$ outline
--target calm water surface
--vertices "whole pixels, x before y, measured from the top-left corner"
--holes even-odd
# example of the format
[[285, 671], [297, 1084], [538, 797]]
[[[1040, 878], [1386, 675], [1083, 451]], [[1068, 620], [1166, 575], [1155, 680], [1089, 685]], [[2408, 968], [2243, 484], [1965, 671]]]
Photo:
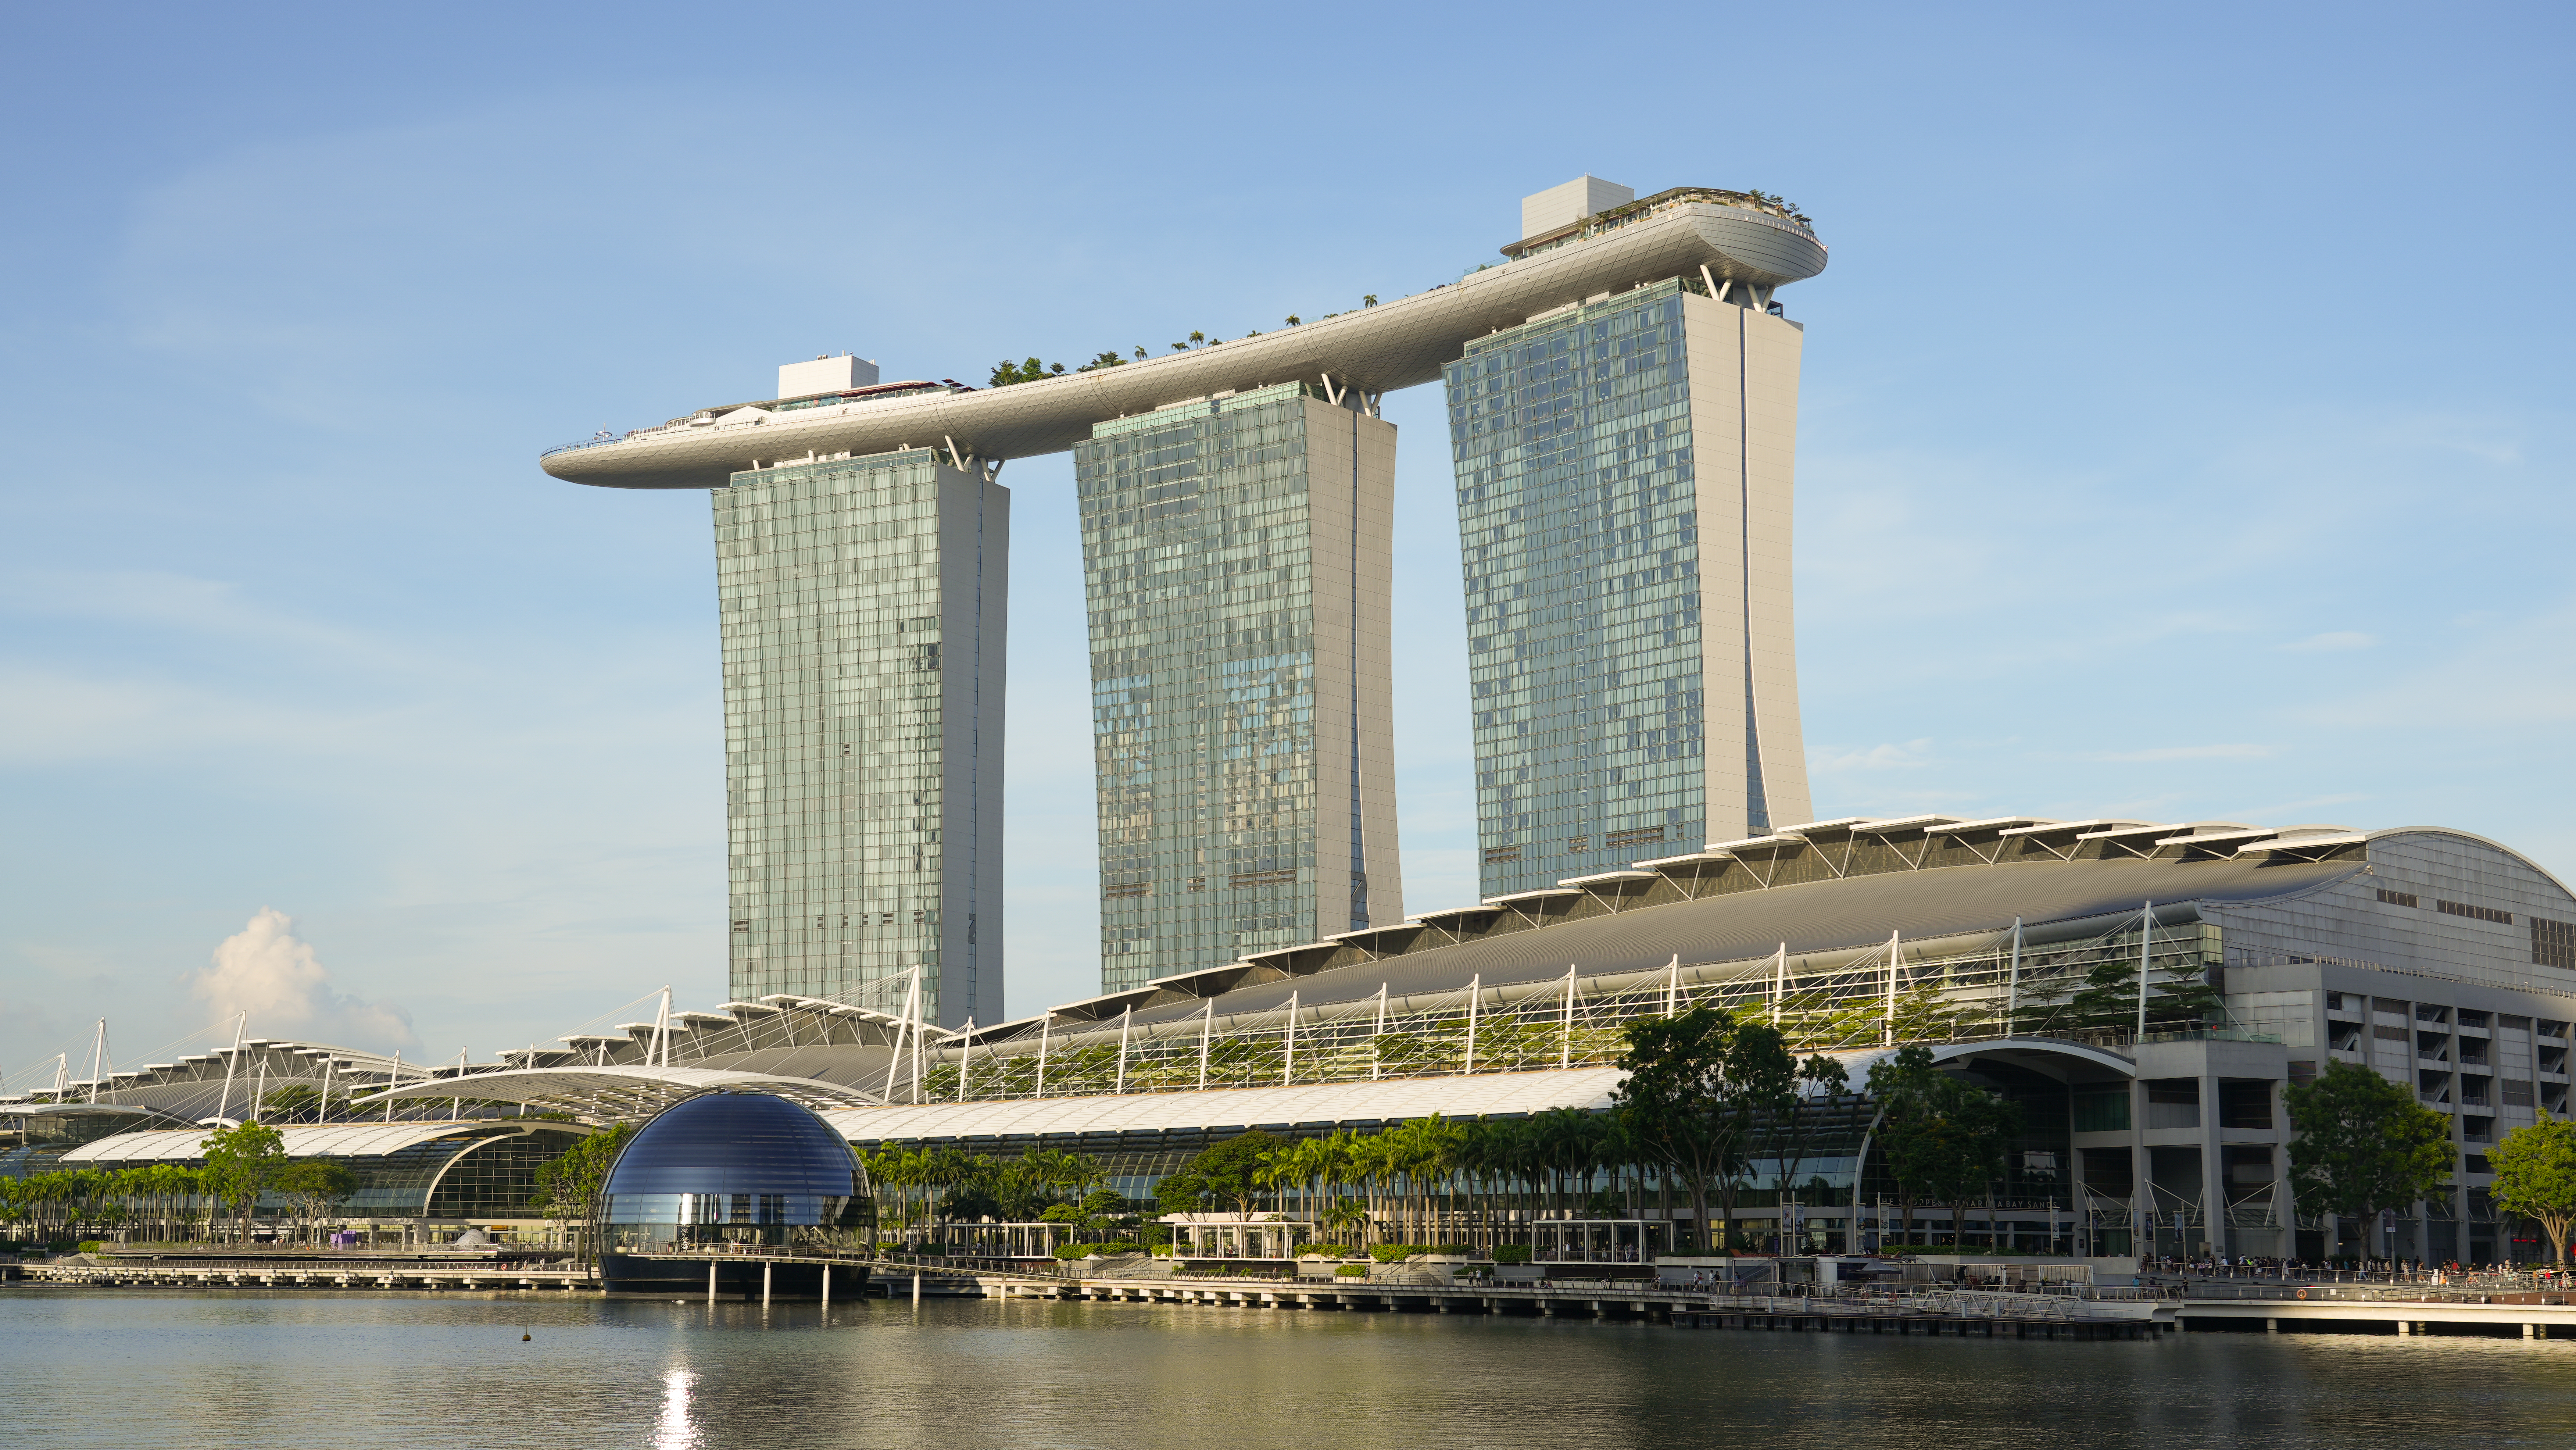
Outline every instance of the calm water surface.
[[2078, 1344], [1687, 1331], [1589, 1322], [957, 1301], [816, 1308], [508, 1298], [0, 1289], [0, 1444], [34, 1446], [590, 1447], [899, 1446], [905, 1450], [1077, 1446], [1250, 1450], [1379, 1447], [1829, 1446], [1836, 1450], [1963, 1445], [2004, 1447], [2576, 1445], [2576, 1342], [2191, 1334], [2149, 1342]]

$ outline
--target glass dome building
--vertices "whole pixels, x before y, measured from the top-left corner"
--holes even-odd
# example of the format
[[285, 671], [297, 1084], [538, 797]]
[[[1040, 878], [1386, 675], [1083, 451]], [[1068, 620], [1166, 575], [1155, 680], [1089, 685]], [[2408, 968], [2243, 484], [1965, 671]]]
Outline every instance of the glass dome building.
[[[770, 1294], [811, 1298], [820, 1292], [821, 1267], [813, 1263], [763, 1262], [762, 1249], [783, 1255], [847, 1246], [850, 1230], [866, 1224], [872, 1203], [848, 1142], [813, 1112], [780, 1096], [754, 1091], [722, 1091], [687, 1099], [648, 1121], [626, 1145], [610, 1170], [601, 1201], [604, 1286], [609, 1293], [708, 1294], [712, 1262], [717, 1294], [728, 1297], [761, 1294], [765, 1275]], [[856, 1267], [842, 1267], [834, 1295], [858, 1293], [862, 1280]], [[661, 1258], [711, 1249], [744, 1257], [731, 1261]]]

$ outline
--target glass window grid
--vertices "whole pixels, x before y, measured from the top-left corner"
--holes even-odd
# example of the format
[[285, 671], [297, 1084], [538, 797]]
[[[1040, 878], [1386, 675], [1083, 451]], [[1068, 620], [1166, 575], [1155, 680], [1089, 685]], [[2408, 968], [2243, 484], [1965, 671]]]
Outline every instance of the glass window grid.
[[1305, 419], [1311, 388], [1293, 383], [1102, 424], [1075, 452], [1093, 655], [1095, 745], [1101, 861], [1103, 991], [1114, 991], [1346, 928], [1318, 923], [1315, 645]]
[[1664, 283], [1475, 341], [1446, 371], [1466, 592], [1483, 894], [1497, 896], [1653, 855], [1677, 854], [1705, 844], [1704, 692], [1695, 497], [1680, 284]]
[[774, 993], [842, 997], [924, 970], [924, 1016], [937, 1020], [945, 892], [940, 822], [944, 799], [941, 518], [964, 479], [927, 448], [739, 473], [731, 487], [714, 491], [725, 702], [729, 853], [731, 993], [746, 999]]

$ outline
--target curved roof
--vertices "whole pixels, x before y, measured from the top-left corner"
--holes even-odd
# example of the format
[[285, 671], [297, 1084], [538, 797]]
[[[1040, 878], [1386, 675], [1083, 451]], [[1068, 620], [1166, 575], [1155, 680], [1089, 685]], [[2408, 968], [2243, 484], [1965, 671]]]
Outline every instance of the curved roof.
[[[1535, 1114], [1558, 1108], [1605, 1111], [1626, 1074], [1614, 1066], [1269, 1087], [918, 1105], [827, 1112], [822, 1117], [853, 1143], [1185, 1132], [1376, 1124], [1438, 1115], [1457, 1118]], [[2019, 1061], [2059, 1077], [2135, 1076], [2134, 1061], [2109, 1050], [2058, 1039], [2027, 1037], [1944, 1044], [1933, 1049], [1934, 1061], [1997, 1057]], [[1855, 1085], [1865, 1080], [1870, 1065], [1894, 1049], [1869, 1049], [1829, 1054], [1844, 1063]]]
[[928, 393], [767, 415], [752, 423], [643, 430], [623, 440], [553, 452], [540, 461], [547, 474], [570, 482], [629, 488], [723, 487], [734, 472], [807, 453], [867, 455], [952, 442], [961, 453], [1003, 460], [1068, 450], [1097, 423], [1215, 394], [1329, 375], [1334, 383], [1382, 392], [1433, 381], [1468, 341], [1584, 298], [1708, 268], [1717, 279], [1768, 288], [1816, 275], [1827, 263], [1824, 246], [1796, 227], [1751, 209], [1689, 202], [1594, 238], [1477, 272], [1434, 290], [1279, 331], [1140, 362], [988, 390]]
[[[401, 1121], [393, 1123], [344, 1123], [282, 1126], [280, 1130], [285, 1152], [292, 1157], [374, 1157], [442, 1139], [513, 1135], [529, 1131], [562, 1131], [586, 1136], [592, 1129], [581, 1125], [550, 1121], [478, 1120], [470, 1121]], [[193, 1128], [181, 1130], [154, 1130], [113, 1135], [63, 1153], [62, 1163], [184, 1162], [200, 1158], [209, 1129]]]
[[[2139, 859], [2030, 862], [1881, 873], [1673, 901], [1421, 950], [1237, 988], [1222, 994], [1219, 1013], [1259, 1012], [1283, 1006], [1293, 990], [1304, 1008], [1358, 1001], [1385, 986], [1391, 995], [1454, 993], [1476, 975], [1487, 986], [1562, 978], [1569, 963], [1596, 977], [1657, 970], [1677, 955], [1684, 964], [1739, 961], [1768, 956], [1783, 942], [1792, 955], [1872, 947], [1899, 931], [1907, 941], [2008, 930], [2016, 916], [2031, 924], [2137, 912], [2142, 902], [2263, 901], [2318, 889], [2359, 869], [2353, 863], [2262, 865], [2248, 859], [2194, 862]], [[1198, 1002], [1176, 1002], [1136, 1011], [1137, 1025], [1187, 1019], [1202, 1010]]]
[[[813, 1111], [778, 1096], [762, 1092], [718, 1092], [682, 1101], [646, 1123], [619, 1153], [604, 1190], [614, 1200], [683, 1195], [734, 1195], [847, 1198], [855, 1192], [855, 1165], [845, 1141]], [[625, 1219], [612, 1203], [611, 1220]]]
[[1541, 1112], [1553, 1107], [1607, 1108], [1610, 1091], [1625, 1075], [1612, 1067], [1292, 1086], [901, 1106], [826, 1113], [824, 1119], [854, 1142], [1043, 1135], [1138, 1133], [1393, 1121], [1439, 1114], [1454, 1117]]
[[450, 1099], [459, 1097], [524, 1104], [589, 1116], [632, 1118], [647, 1115], [709, 1090], [755, 1088], [819, 1109], [881, 1102], [876, 1094], [815, 1078], [797, 1078], [750, 1071], [684, 1067], [595, 1065], [501, 1070], [399, 1087], [351, 1100], [358, 1111], [394, 1099]]

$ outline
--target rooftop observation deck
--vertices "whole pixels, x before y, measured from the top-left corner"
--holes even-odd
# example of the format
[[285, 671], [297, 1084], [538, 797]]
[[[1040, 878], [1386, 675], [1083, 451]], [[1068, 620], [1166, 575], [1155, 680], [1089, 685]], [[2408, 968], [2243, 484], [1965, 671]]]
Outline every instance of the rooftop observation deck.
[[925, 380], [707, 409], [657, 426], [554, 450], [539, 460], [548, 475], [571, 482], [630, 489], [721, 487], [736, 472], [764, 464], [929, 447], [963, 460], [996, 461], [1068, 450], [1098, 423], [1209, 397], [1302, 379], [1374, 395], [1435, 380], [1470, 340], [1566, 306], [1674, 277], [1698, 279], [1759, 306], [1780, 286], [1819, 274], [1828, 262], [1826, 248], [1803, 223], [1741, 193], [1679, 187], [1502, 249], [1512, 260], [1393, 302], [1191, 351], [992, 389]]

